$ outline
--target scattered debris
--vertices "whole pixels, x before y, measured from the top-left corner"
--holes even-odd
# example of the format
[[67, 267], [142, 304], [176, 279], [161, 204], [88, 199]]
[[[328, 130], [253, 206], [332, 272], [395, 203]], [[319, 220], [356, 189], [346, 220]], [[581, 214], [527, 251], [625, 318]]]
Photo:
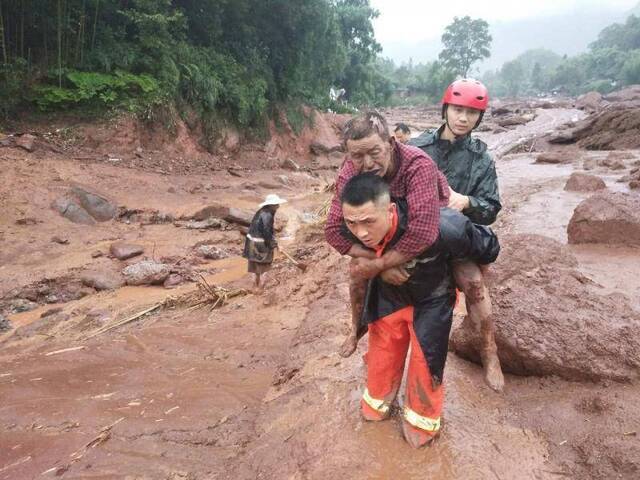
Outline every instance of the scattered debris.
[[299, 171], [300, 167], [294, 160], [290, 159], [286, 159], [282, 162], [281, 166], [282, 168], [294, 171]]
[[5, 332], [12, 329], [13, 327], [10, 321], [4, 316], [0, 314], [0, 333]]
[[24, 218], [19, 219], [14, 222], [18, 225], [25, 225], [23, 226], [30, 225], [35, 225], [39, 222], [34, 218], [30, 217], [26, 217]]
[[163, 287], [168, 289], [177, 287], [178, 286], [182, 284], [185, 280], [183, 276], [178, 274], [172, 273], [167, 278], [163, 283]]
[[304, 272], [306, 271], [308, 267], [307, 265], [303, 263], [298, 261], [289, 254], [284, 250], [281, 248], [278, 250], [292, 263], [298, 268], [302, 271]]
[[565, 153], [547, 152], [537, 155], [535, 163], [541, 164], [545, 163], [546, 164], [558, 164], [571, 163], [573, 159]]
[[160, 303], [155, 305], [122, 320], [118, 321], [108, 324], [96, 331], [89, 335], [87, 338], [92, 338], [106, 332], [135, 321], [161, 308], [164, 304]]
[[56, 308], [52, 308], [45, 311], [40, 315], [40, 318], [45, 318], [59, 313], [63, 311], [63, 308], [61, 307], [54, 307]]
[[51, 356], [74, 351], [82, 350], [88, 348], [85, 346], [78, 346], [76, 347], [72, 347], [59, 350], [52, 351], [45, 354], [43, 355], [46, 356]]
[[177, 298], [170, 298], [165, 301], [164, 306], [168, 308], [173, 308], [179, 306], [187, 306], [193, 309], [207, 306], [212, 310], [221, 306], [227, 303], [229, 299], [239, 296], [246, 295], [246, 290], [240, 289], [231, 291], [219, 286], [210, 285], [204, 277], [200, 274], [200, 279], [197, 283], [197, 289], [187, 293]]

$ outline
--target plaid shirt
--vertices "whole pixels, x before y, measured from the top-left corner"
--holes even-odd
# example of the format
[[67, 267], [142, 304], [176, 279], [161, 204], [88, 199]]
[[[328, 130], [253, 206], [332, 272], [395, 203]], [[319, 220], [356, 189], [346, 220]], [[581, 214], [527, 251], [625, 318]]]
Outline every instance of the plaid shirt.
[[[437, 239], [439, 232], [439, 207], [448, 205], [449, 195], [449, 187], [445, 177], [438, 169], [432, 159], [418, 148], [394, 141], [394, 153], [397, 164], [397, 171], [389, 183], [391, 195], [397, 198], [405, 198], [409, 205], [407, 230], [403, 236], [394, 246], [395, 250], [410, 257], [414, 257], [432, 245]], [[332, 201], [325, 228], [326, 241], [344, 256], [350, 249], [353, 244], [341, 234], [341, 226], [343, 222], [343, 216], [340, 198], [343, 188], [352, 177], [359, 173], [351, 160], [347, 159], [340, 170], [336, 184], [336, 193]]]

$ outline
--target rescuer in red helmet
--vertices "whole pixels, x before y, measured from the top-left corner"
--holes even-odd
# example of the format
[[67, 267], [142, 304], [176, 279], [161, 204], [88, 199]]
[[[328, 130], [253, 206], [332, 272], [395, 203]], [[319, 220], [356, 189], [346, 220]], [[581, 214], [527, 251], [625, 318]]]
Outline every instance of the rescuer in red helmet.
[[[442, 99], [442, 116], [444, 123], [440, 128], [424, 133], [408, 143], [420, 148], [431, 157], [448, 181], [450, 188], [449, 207], [460, 211], [476, 224], [489, 225], [494, 222], [501, 207], [495, 164], [487, 149], [487, 145], [479, 139], [471, 136], [471, 132], [479, 125], [487, 108], [489, 99], [487, 88], [479, 81], [472, 79], [463, 79], [453, 82], [446, 90]], [[458, 288], [464, 292], [468, 315], [467, 321], [472, 321], [481, 333], [482, 341], [481, 355], [487, 384], [496, 391], [502, 391], [504, 380], [497, 354], [491, 303], [483, 272], [473, 261], [455, 261], [453, 270]]]

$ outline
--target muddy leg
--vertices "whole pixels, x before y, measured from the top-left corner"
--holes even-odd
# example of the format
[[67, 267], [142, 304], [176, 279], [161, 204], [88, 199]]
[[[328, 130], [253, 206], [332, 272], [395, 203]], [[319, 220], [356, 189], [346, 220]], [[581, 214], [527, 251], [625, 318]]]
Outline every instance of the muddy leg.
[[351, 278], [349, 288], [351, 308], [351, 322], [349, 334], [339, 349], [339, 353], [342, 357], [346, 358], [352, 355], [357, 348], [358, 340], [363, 336], [366, 331], [358, 331], [359, 322], [363, 307], [367, 284], [367, 280], [359, 280]]
[[260, 294], [262, 291], [261, 278], [261, 274], [259, 273], [255, 273], [254, 293], [256, 294]]
[[504, 378], [502, 373], [499, 359], [497, 355], [497, 347], [495, 341], [495, 333], [490, 296], [481, 271], [477, 265], [471, 262], [461, 262], [453, 264], [454, 275], [459, 288], [464, 292], [465, 296], [468, 315], [472, 323], [480, 334], [481, 345], [480, 352], [482, 363], [484, 368], [485, 380], [489, 387], [498, 392], [502, 391], [504, 384]]

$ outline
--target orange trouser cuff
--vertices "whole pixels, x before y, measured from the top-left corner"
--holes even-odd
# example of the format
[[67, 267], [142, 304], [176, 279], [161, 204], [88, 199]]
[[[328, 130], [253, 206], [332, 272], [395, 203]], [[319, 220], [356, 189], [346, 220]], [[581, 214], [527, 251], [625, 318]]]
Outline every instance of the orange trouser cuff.
[[363, 414], [367, 417], [374, 412], [382, 417], [388, 414], [388, 408], [395, 398], [402, 379], [407, 353], [411, 347], [408, 365], [405, 400], [403, 416], [410, 425], [433, 435], [440, 429], [440, 420], [444, 396], [444, 389], [441, 385], [434, 389], [428, 365], [413, 329], [413, 307], [407, 307], [369, 324], [369, 350], [367, 354], [367, 386], [362, 402]]

